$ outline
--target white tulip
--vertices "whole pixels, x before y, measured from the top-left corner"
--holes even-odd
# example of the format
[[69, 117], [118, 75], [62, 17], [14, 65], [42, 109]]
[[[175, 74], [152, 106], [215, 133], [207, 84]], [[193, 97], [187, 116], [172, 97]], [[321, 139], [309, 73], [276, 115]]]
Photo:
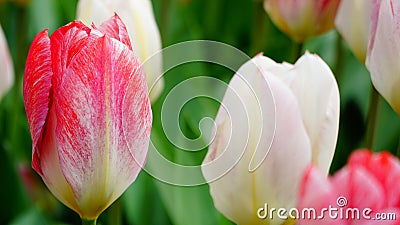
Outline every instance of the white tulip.
[[216, 117], [216, 135], [210, 147], [202, 166], [203, 175], [210, 186], [210, 191], [216, 208], [228, 218], [238, 224], [280, 224], [284, 222], [275, 215], [271, 221], [269, 216], [264, 220], [257, 217], [257, 211], [267, 203], [269, 207], [289, 209], [295, 207], [301, 173], [311, 162], [327, 174], [333, 157], [337, 139], [339, 119], [339, 92], [334, 76], [325, 62], [320, 57], [307, 53], [293, 65], [286, 63], [278, 64], [266, 57], [259, 55], [243, 65], [231, 80]]

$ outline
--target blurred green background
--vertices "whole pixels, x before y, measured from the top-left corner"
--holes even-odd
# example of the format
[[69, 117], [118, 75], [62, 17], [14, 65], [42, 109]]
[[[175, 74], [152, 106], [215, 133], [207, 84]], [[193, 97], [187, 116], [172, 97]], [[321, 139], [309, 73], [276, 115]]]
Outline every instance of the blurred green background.
[[[81, 224], [79, 216], [61, 204], [47, 191], [40, 178], [30, 169], [31, 149], [31, 140], [23, 105], [22, 90], [22, 83], [25, 61], [30, 43], [35, 35], [45, 28], [49, 28], [49, 33], [75, 19], [77, 0], [16, 0], [12, 1], [0, 0], [0, 21], [6, 36], [14, 63], [16, 77], [14, 86], [0, 103], [0, 202], [0, 224], [30, 224], [34, 225], [55, 224]], [[200, 39], [220, 41], [236, 47], [252, 57], [260, 52], [278, 62], [286, 61], [293, 62], [297, 59], [296, 45], [273, 25], [262, 7], [262, 0], [152, 0], [157, 23], [160, 29], [163, 47], [184, 41]], [[143, 172], [116, 203], [101, 215], [98, 224], [126, 224], [130, 225], [153, 224], [196, 225], [233, 224], [219, 214], [213, 205], [207, 185], [192, 187], [179, 187], [163, 183]], [[337, 148], [331, 169], [331, 174], [344, 165], [351, 151], [365, 146], [366, 125], [371, 87], [369, 74], [364, 65], [357, 61], [336, 31], [333, 30], [325, 35], [305, 41], [303, 49], [320, 55], [329, 65], [337, 78], [341, 95], [341, 111], [339, 136]], [[200, 76], [212, 76], [228, 83], [234, 72], [217, 65], [201, 62], [184, 64], [168, 71], [165, 77], [166, 87], [161, 97], [153, 105], [154, 120], [152, 134], [152, 140], [163, 155], [174, 162], [187, 165], [199, 165], [206, 154], [207, 148], [197, 152], [188, 152], [182, 151], [168, 141], [161, 126], [160, 115], [163, 100], [169, 91], [177, 84], [191, 77]], [[382, 98], [377, 104], [379, 115], [372, 146], [374, 151], [388, 150], [396, 154], [399, 141], [400, 119]], [[179, 116], [180, 128], [186, 137], [194, 139], [200, 135], [199, 122], [204, 117], [215, 117], [219, 104], [211, 99], [197, 97], [185, 105]], [[207, 87], [212, 92], [224, 90], [214, 90], [212, 86]], [[164, 58], [165, 65], [172, 58]]]

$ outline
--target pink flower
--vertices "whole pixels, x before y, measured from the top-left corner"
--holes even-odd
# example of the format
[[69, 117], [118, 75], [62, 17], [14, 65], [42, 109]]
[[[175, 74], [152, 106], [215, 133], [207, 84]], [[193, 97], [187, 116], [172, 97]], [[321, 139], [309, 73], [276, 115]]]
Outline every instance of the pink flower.
[[131, 44], [125, 26], [119, 17], [116, 15], [98, 27], [88, 27], [77, 20], [58, 29], [48, 38], [47, 29], [39, 33], [33, 41], [28, 56], [25, 71], [23, 92], [25, 107], [32, 137], [32, 166], [40, 175], [50, 190], [59, 200], [79, 214], [83, 219], [94, 219], [124, 192], [127, 187], [135, 180], [145, 162], [149, 140], [152, 119], [145, 75], [138, 60], [133, 53]]
[[334, 20], [340, 1], [341, 0], [264, 0], [264, 7], [265, 9], [276, 26], [297, 42], [303, 42], [305, 39], [322, 34], [334, 28]]
[[[318, 217], [322, 215], [323, 208], [336, 207], [339, 214], [341, 210], [343, 215], [337, 214], [337, 218], [330, 217], [328, 211], [326, 211], [323, 218], [309, 220], [301, 216], [297, 224], [342, 225], [351, 225], [356, 224], [363, 225], [400, 224], [400, 192], [398, 188], [400, 184], [400, 161], [387, 152], [377, 153], [373, 153], [367, 150], [360, 150], [353, 153], [350, 158], [347, 166], [336, 173], [333, 177], [327, 178], [315, 167], [309, 167], [306, 171], [300, 185], [300, 191], [298, 201], [298, 206], [300, 213], [305, 208], [315, 208]], [[390, 215], [395, 216], [397, 220], [379, 220], [378, 218], [383, 215], [387, 217]]]

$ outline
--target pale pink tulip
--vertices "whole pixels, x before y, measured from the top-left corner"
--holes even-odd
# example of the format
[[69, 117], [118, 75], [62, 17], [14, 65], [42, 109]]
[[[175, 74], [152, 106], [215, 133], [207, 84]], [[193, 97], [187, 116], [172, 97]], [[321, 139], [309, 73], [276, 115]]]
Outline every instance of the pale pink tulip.
[[309, 163], [313, 163], [327, 174], [335, 148], [338, 129], [339, 115], [339, 96], [337, 84], [331, 71], [325, 62], [317, 56], [307, 53], [293, 65], [287, 63], [279, 64], [266, 57], [259, 55], [246, 63], [240, 68], [231, 81], [222, 102], [216, 118], [216, 135], [211, 145], [202, 166], [203, 173], [210, 186], [210, 191], [216, 208], [228, 218], [238, 224], [281, 224], [281, 219], [263, 220], [257, 217], [257, 210], [266, 203], [271, 207], [295, 207], [298, 185], [303, 171]]

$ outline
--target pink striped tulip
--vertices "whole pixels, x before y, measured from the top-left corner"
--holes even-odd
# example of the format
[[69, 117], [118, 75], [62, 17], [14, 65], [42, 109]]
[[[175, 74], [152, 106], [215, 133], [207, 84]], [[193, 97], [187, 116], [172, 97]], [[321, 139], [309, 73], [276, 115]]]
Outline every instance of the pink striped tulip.
[[14, 71], [12, 61], [9, 52], [8, 46], [2, 29], [0, 25], [0, 60], [2, 63], [2, 67], [0, 70], [0, 101], [4, 95], [12, 86], [14, 82]]
[[30, 48], [26, 64], [23, 89], [24, 101], [32, 138], [32, 167], [38, 172], [49, 189], [61, 202], [78, 213], [84, 219], [93, 220], [125, 191], [128, 186], [135, 180], [145, 162], [149, 140], [152, 118], [145, 77], [139, 61], [133, 53], [128, 34], [122, 21], [116, 15], [98, 27], [88, 27], [77, 20], [58, 29], [48, 38], [47, 29], [39, 33], [34, 39]]
[[[311, 167], [307, 169], [301, 182], [298, 203], [298, 208], [300, 211], [305, 208], [314, 208], [318, 216], [321, 215], [322, 209], [332, 207], [342, 210], [344, 216], [337, 215], [337, 218], [330, 217], [327, 211], [323, 219], [309, 219], [301, 218], [298, 222], [299, 225], [379, 225], [400, 225], [400, 192], [399, 188], [400, 182], [400, 163], [398, 159], [386, 152], [378, 153], [373, 153], [367, 150], [360, 150], [352, 153], [347, 165], [332, 177], [326, 178], [317, 168]], [[377, 213], [387, 213], [395, 214], [396, 220], [392, 219], [382, 220], [377, 219]], [[352, 209], [358, 209], [360, 214], [349, 214]], [[385, 217], [389, 217], [389, 214], [385, 214]], [[348, 214], [347, 218], [343, 217]], [[366, 210], [363, 214], [363, 210]]]
[[340, 1], [341, 0], [264, 0], [264, 7], [265, 9], [276, 26], [294, 40], [298, 42], [302, 42], [308, 38], [322, 34], [328, 31], [334, 27], [334, 20]]
[[400, 81], [400, 66], [399, 62], [400, 58], [400, 1], [396, 0], [374, 0], [373, 9], [371, 36], [366, 63], [371, 75], [371, 79], [375, 88], [388, 102], [395, 111], [400, 115], [400, 93], [399, 89]]

